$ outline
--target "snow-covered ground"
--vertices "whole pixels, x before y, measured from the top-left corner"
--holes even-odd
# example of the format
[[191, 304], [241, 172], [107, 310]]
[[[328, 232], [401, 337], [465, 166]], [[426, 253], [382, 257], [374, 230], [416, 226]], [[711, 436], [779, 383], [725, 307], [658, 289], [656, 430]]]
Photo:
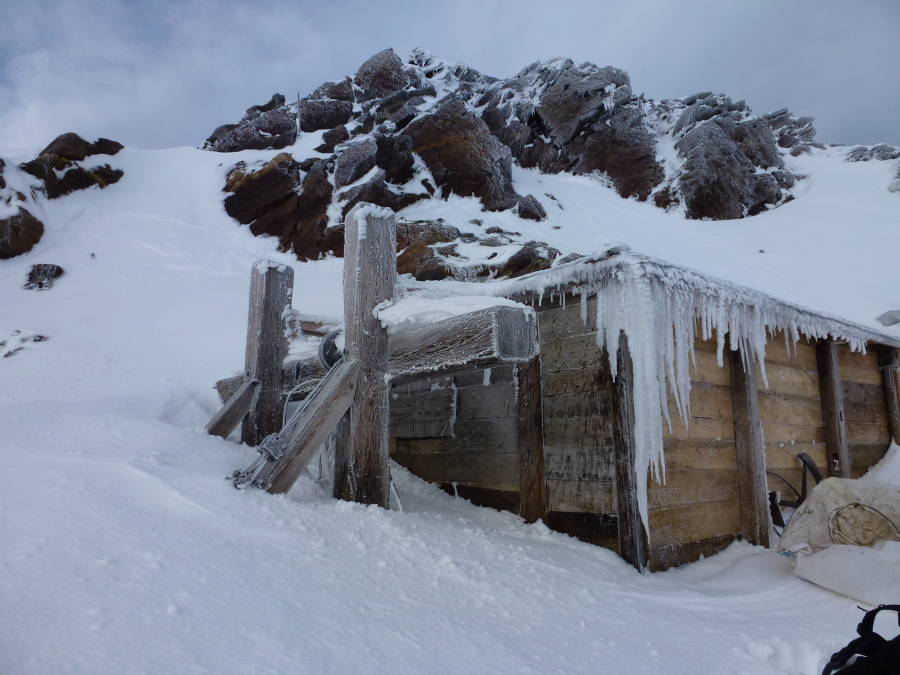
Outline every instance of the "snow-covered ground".
[[[0, 363], [0, 609], [0, 673], [394, 673], [443, 672], [816, 673], [830, 654], [850, 639], [860, 615], [853, 602], [794, 578], [788, 558], [740, 544], [711, 559], [660, 575], [640, 576], [613, 554], [502, 513], [469, 505], [396, 470], [403, 513], [331, 501], [306, 479], [287, 498], [233, 490], [223, 477], [255, 456], [252, 450], [202, 433], [218, 402], [211, 384], [242, 365], [249, 267], [260, 256], [295, 265], [295, 308], [310, 314], [340, 316], [341, 260], [300, 264], [228, 218], [221, 205], [223, 177], [234, 160], [272, 157], [274, 151], [221, 155], [185, 148], [160, 151], [125, 150], [107, 161], [126, 172], [120, 183], [50, 201], [34, 213], [48, 227], [42, 242], [28, 255], [0, 262], [0, 340], [19, 341], [24, 349]], [[407, 217], [440, 216], [463, 229], [472, 217], [584, 254], [624, 240], [636, 249], [872, 326], [875, 314], [900, 306], [896, 258], [900, 197], [887, 193], [885, 163], [843, 164], [829, 152], [795, 160], [811, 177], [796, 202], [748, 221], [694, 223], [615, 196], [595, 180], [515, 171], [519, 193], [554, 194], [563, 208], [542, 197], [552, 218], [540, 224], [482, 212], [471, 198], [414, 205]], [[28, 268], [37, 261], [61, 264], [67, 273], [46, 293], [20, 290]]]

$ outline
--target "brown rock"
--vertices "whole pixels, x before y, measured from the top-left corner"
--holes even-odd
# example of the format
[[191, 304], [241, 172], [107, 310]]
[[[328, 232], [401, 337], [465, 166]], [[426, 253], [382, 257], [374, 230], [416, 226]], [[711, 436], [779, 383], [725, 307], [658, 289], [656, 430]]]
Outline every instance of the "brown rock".
[[451, 193], [466, 196], [478, 196], [485, 208], [494, 211], [509, 209], [519, 204], [521, 198], [513, 189], [511, 173], [512, 156], [510, 149], [493, 136], [485, 123], [466, 108], [464, 101], [449, 99], [439, 106], [435, 112], [411, 123], [404, 131], [413, 141], [412, 152], [419, 154], [433, 175], [445, 198]]
[[0, 220], [0, 259], [7, 259], [30, 251], [40, 240], [44, 231], [44, 225], [26, 210], [20, 207], [15, 215]]
[[324, 129], [332, 129], [346, 123], [351, 119], [353, 106], [352, 102], [330, 99], [306, 99], [300, 102], [300, 124], [302, 132], [312, 132]]
[[322, 153], [330, 153], [334, 152], [335, 146], [340, 143], [351, 138], [346, 126], [342, 125], [325, 132], [322, 136], [323, 143], [316, 147], [315, 150]]
[[396, 224], [397, 250], [401, 251], [413, 246], [423, 245], [427, 246], [432, 244], [452, 241], [460, 237], [460, 232], [457, 228], [438, 221], [414, 221], [398, 220]]
[[363, 101], [380, 98], [405, 88], [410, 84], [410, 77], [404, 67], [402, 60], [390, 47], [374, 55], [362, 64], [353, 78], [355, 84], [360, 90], [357, 99]]
[[226, 189], [232, 193], [224, 201], [226, 212], [243, 224], [248, 224], [260, 217], [266, 212], [288, 200], [299, 183], [299, 170], [290, 153], [280, 153], [258, 170], [251, 173], [246, 173], [246, 167], [241, 163], [230, 172], [226, 180]]

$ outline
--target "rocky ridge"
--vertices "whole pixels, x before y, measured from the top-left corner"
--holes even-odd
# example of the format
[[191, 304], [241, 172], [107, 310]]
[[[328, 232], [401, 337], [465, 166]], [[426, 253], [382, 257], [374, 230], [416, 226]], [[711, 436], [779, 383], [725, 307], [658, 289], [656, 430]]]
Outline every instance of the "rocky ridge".
[[[682, 99], [655, 101], [633, 93], [629, 76], [621, 69], [559, 59], [531, 64], [511, 79], [496, 79], [462, 65], [445, 62], [420, 49], [404, 61], [389, 48], [369, 58], [354, 75], [337, 82], [326, 82], [298, 102], [289, 103], [278, 93], [265, 105], [251, 107], [241, 121], [216, 128], [203, 147], [221, 152], [261, 148], [289, 148], [296, 140], [298, 121], [301, 133], [325, 131], [316, 151], [328, 157], [294, 157], [287, 151], [263, 166], [250, 167], [238, 162], [227, 179], [226, 211], [257, 234], [270, 234], [304, 260], [329, 253], [342, 254], [342, 217], [360, 200], [399, 210], [422, 199], [446, 198], [452, 194], [477, 197], [486, 211], [513, 210], [520, 217], [540, 221], [547, 215], [536, 196], [517, 194], [512, 179], [512, 162], [549, 173], [599, 174], [624, 197], [651, 201], [661, 209], [681, 208], [688, 218], [727, 219], [750, 216], [790, 200], [796, 177], [785, 169], [783, 154], [803, 154], [816, 145], [812, 118], [792, 116], [786, 109], [755, 117], [745, 103], [709, 91]], [[421, 278], [472, 275], [472, 270], [454, 260], [452, 242], [464, 243], [459, 236], [414, 246], [419, 258], [405, 252], [401, 267]], [[517, 241], [520, 248], [537, 256], [521, 269], [552, 265], [556, 254], [546, 243]], [[481, 270], [482, 274], [515, 275], [504, 256], [501, 263]], [[417, 227], [447, 235], [449, 225], [418, 223]], [[475, 235], [478, 242], [490, 247], [497, 244], [496, 234]]]

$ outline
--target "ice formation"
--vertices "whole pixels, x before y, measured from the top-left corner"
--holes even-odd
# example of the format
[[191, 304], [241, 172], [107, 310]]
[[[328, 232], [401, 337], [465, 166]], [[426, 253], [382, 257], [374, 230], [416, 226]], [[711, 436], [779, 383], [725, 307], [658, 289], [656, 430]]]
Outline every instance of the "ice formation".
[[718, 365], [724, 366], [724, 348], [740, 351], [745, 368], [759, 366], [763, 385], [767, 386], [765, 367], [765, 345], [775, 333], [782, 332], [791, 346], [803, 336], [816, 339], [830, 337], [845, 340], [854, 351], [865, 351], [866, 334], [830, 319], [820, 318], [750, 290], [707, 279], [690, 271], [634, 256], [626, 256], [622, 263], [608, 266], [595, 281], [585, 285], [581, 291], [582, 319], [588, 320], [587, 301], [589, 296], [596, 296], [597, 345], [606, 349], [613, 378], [617, 375], [616, 349], [621, 331], [626, 334], [633, 362], [633, 399], [636, 449], [635, 464], [641, 517], [646, 527], [648, 522], [647, 475], [652, 470], [655, 479], [665, 481], [662, 424], [670, 422], [667, 389], [671, 394], [676, 410], [687, 426], [690, 415], [691, 364], [696, 334], [704, 341], [716, 337]]

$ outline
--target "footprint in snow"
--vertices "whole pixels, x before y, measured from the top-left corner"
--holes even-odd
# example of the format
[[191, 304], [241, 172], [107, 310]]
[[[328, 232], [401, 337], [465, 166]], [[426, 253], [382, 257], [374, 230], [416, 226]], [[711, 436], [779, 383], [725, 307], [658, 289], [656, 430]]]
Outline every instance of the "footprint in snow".
[[40, 334], [24, 332], [20, 330], [14, 330], [10, 335], [4, 338], [0, 339], [0, 357], [5, 358], [9, 358], [17, 354], [36, 343], [41, 343], [48, 340], [47, 336]]

